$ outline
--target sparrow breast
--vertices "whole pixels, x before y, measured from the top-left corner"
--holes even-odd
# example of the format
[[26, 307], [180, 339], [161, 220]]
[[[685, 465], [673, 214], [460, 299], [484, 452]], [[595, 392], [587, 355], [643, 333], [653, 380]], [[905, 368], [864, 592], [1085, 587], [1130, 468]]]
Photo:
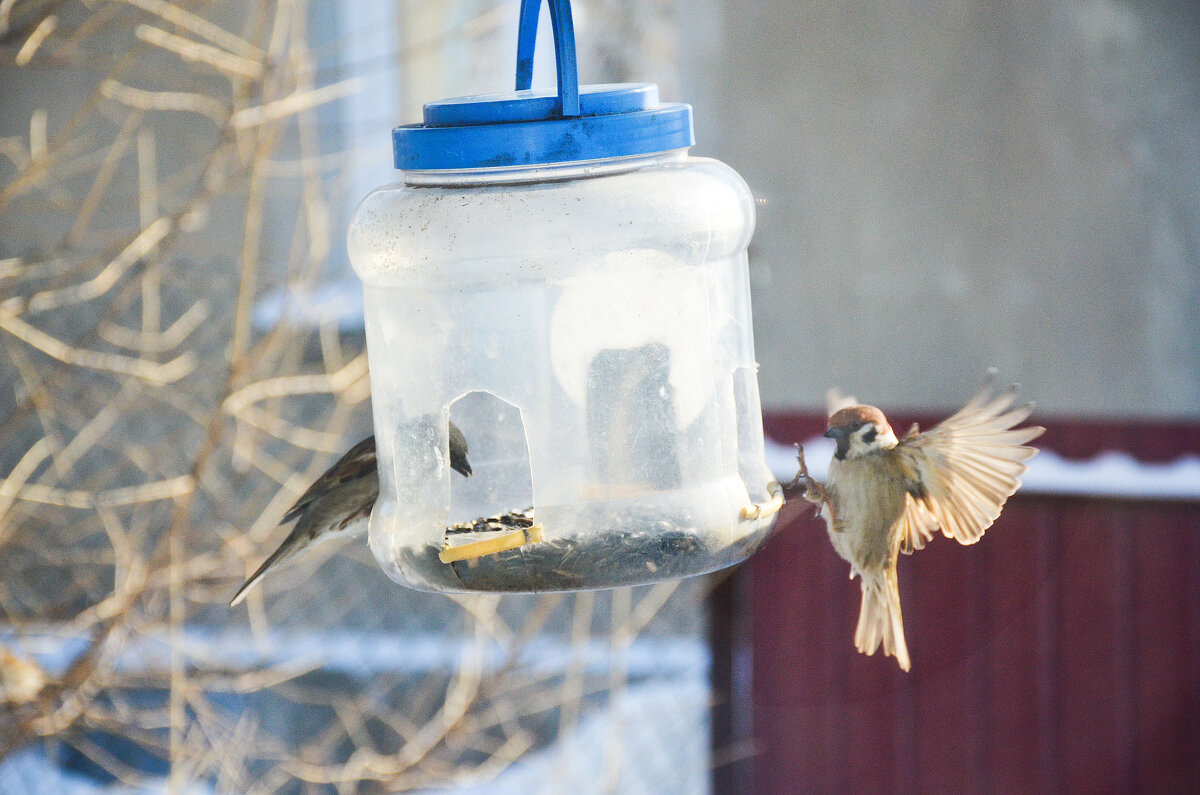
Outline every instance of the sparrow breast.
[[831, 529], [830, 535], [836, 551], [860, 572], [882, 570], [897, 557], [899, 540], [898, 523], [904, 512], [906, 493], [902, 462], [895, 450], [879, 450], [873, 454], [831, 462], [826, 487], [832, 498], [838, 525]]

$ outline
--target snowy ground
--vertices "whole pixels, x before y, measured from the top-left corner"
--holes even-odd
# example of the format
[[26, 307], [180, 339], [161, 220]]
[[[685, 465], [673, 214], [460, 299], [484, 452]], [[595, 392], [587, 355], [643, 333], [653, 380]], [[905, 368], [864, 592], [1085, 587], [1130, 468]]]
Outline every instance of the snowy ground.
[[[668, 781], [671, 793], [707, 793], [709, 785], [709, 652], [702, 637], [643, 637], [636, 639], [624, 654], [629, 684], [603, 708], [582, 715], [573, 731], [556, 744], [525, 756], [490, 781], [470, 782], [443, 792], [508, 795], [570, 792], [576, 795], [604, 792], [609, 771], [619, 770], [619, 792], [659, 793]], [[301, 671], [317, 668], [366, 678], [379, 671], [424, 672], [452, 669], [479, 650], [474, 644], [435, 635], [401, 637], [375, 632], [313, 633], [274, 631], [262, 645], [241, 627], [230, 629], [187, 629], [184, 646], [213, 665], [286, 666]], [[62, 770], [41, 746], [31, 746], [9, 756], [0, 765], [0, 795], [121, 795], [165, 791], [165, 780], [137, 790], [118, 784], [107, 785]], [[612, 662], [611, 644], [596, 642], [579, 649], [563, 639], [544, 637], [530, 643], [520, 657], [520, 665], [534, 673], [564, 670], [581, 658], [588, 674], [604, 674]], [[50, 673], [60, 673], [78, 653], [79, 641], [47, 631], [39, 635], [22, 634], [23, 647]], [[169, 661], [165, 639], [150, 638], [128, 643], [114, 662], [117, 667], [132, 670], [163, 670]], [[485, 671], [505, 663], [499, 648], [475, 661]], [[187, 792], [207, 795], [211, 790], [197, 786]], [[12, 639], [0, 631], [0, 645]]]
[[[709, 791], [708, 685], [705, 676], [690, 676], [655, 680], [629, 686], [611, 708], [582, 716], [574, 732], [556, 745], [525, 756], [491, 780], [469, 783], [447, 790], [428, 791], [471, 795], [555, 795], [562, 792], [583, 795], [607, 791], [605, 784], [608, 765], [619, 764], [619, 791], [623, 793], [664, 793], [664, 782], [670, 782], [669, 794], [700, 795]], [[102, 785], [89, 778], [64, 772], [38, 747], [30, 747], [14, 753], [0, 765], [0, 793], [7, 795], [136, 795], [166, 791], [166, 781], [158, 781], [138, 790], [120, 784]], [[216, 795], [215, 790], [193, 785], [184, 795]]]

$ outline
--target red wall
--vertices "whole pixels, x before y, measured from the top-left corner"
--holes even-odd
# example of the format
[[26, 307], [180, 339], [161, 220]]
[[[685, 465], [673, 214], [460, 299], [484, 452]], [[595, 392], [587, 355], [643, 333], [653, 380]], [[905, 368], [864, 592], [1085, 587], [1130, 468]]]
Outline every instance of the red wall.
[[[1200, 792], [1200, 504], [1018, 495], [978, 545], [964, 548], [942, 537], [900, 563], [901, 594], [913, 672], [902, 674], [891, 657], [858, 655], [852, 641], [859, 600], [859, 586], [832, 550], [823, 525], [805, 505], [787, 503], [774, 540], [716, 591], [713, 604], [714, 686], [721, 699], [714, 725], [718, 791], [773, 793], [812, 791], [1109, 791]], [[1200, 427], [1073, 422], [1052, 424], [1044, 445], [1073, 456], [1099, 453], [1113, 439], [1143, 460], [1165, 460], [1200, 449]], [[820, 417], [768, 419], [768, 433], [778, 440], [804, 439], [820, 431]]]

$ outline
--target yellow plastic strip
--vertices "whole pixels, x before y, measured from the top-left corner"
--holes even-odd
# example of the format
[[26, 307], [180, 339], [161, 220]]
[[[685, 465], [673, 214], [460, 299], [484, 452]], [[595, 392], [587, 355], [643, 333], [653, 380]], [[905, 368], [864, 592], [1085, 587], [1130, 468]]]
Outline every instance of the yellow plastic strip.
[[539, 524], [527, 529], [518, 529], [506, 534], [444, 549], [439, 554], [439, 560], [444, 563], [450, 563], [465, 560], [473, 559], [519, 547], [531, 543], [539, 542], [543, 539], [542, 528]]
[[776, 482], [771, 480], [767, 488], [771, 499], [767, 502], [754, 504], [742, 508], [740, 516], [742, 520], [756, 520], [772, 516], [780, 510], [784, 502], [783, 488]]

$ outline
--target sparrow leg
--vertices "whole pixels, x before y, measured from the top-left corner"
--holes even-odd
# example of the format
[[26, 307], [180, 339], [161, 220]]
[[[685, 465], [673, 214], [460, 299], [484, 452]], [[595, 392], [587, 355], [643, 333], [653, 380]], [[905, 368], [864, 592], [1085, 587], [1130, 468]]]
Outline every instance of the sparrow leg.
[[[787, 486], [791, 488], [797, 487], [803, 484], [804, 490], [801, 495], [804, 499], [817, 506], [816, 511], [819, 517], [823, 508], [827, 509], [831, 520], [833, 520], [833, 509], [832, 502], [827, 491], [824, 486], [809, 474], [802, 445], [797, 444], [798, 473]], [[830, 526], [836, 526], [835, 520]]]

